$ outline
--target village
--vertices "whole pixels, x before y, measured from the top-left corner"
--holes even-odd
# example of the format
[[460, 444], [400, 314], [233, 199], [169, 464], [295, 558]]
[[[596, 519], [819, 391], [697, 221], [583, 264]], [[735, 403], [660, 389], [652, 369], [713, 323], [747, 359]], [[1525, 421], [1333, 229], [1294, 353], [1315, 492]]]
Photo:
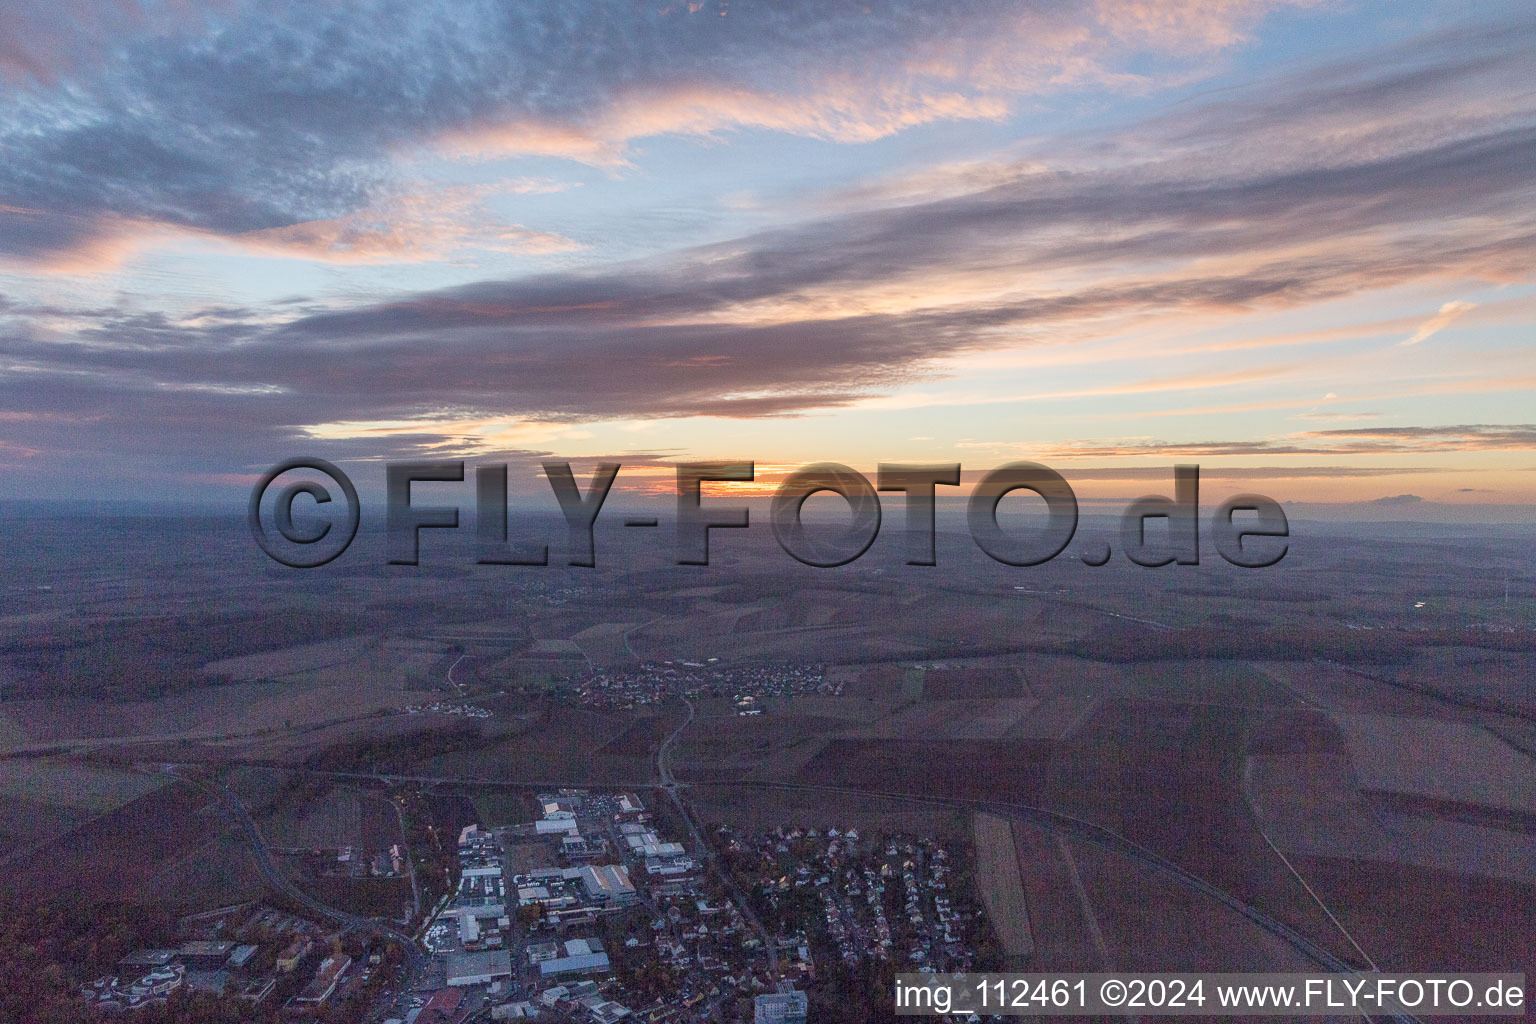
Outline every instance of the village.
[[841, 696], [844, 684], [827, 680], [824, 664], [721, 664], [714, 657], [703, 661], [671, 660], [645, 663], [633, 670], [596, 670], [577, 674], [566, 680], [572, 702], [597, 708], [628, 710], [648, 705], [658, 705], [673, 695], [691, 698], [703, 696], [734, 698], [741, 714], [756, 714], [758, 700], [812, 694]]
[[[864, 841], [857, 830], [785, 828], [752, 837], [721, 828], [717, 833], [725, 858], [733, 865], [741, 882], [763, 905], [764, 918], [782, 920], [787, 930], [817, 916], [826, 943], [849, 966], [870, 960], [893, 961], [906, 971], [966, 972], [974, 968], [977, 931], [986, 928], [969, 892], [958, 885], [951, 853], [942, 844], [927, 838], [892, 836], [880, 841]], [[803, 969], [810, 979], [815, 975], [802, 942]]]

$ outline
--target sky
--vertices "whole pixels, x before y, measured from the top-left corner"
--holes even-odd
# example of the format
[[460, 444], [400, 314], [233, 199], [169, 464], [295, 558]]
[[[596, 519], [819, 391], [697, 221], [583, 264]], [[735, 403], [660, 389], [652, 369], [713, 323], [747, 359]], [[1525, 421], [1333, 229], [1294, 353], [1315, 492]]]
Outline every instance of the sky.
[[514, 492], [542, 492], [541, 459], [623, 462], [619, 491], [669, 493], [678, 460], [754, 459], [761, 491], [802, 463], [960, 462], [967, 482], [1010, 460], [1045, 462], [1088, 498], [1128, 498], [1171, 485], [1172, 464], [1199, 463], [1206, 496], [1254, 490], [1291, 502], [1441, 506], [1528, 520], [1536, 480], [1536, 10], [1527, 3], [1293, 3], [1262, 0], [1070, 0], [913, 2], [625, 0], [494, 2], [61, 2], [0, 10], [0, 498], [177, 499], [240, 505], [266, 467], [298, 454], [332, 459], [377, 492], [385, 459], [507, 461]]

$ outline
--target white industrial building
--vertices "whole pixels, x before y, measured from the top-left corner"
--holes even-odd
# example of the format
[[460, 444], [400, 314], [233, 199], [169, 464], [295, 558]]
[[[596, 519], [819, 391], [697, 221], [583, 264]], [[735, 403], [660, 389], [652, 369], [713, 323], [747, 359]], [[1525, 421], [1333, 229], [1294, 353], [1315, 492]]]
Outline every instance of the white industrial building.
[[490, 983], [496, 979], [508, 977], [512, 972], [510, 954], [506, 949], [485, 952], [451, 954], [447, 957], [446, 986], [466, 986]]
[[537, 835], [566, 834], [578, 834], [579, 830], [577, 823], [573, 818], [545, 818], [534, 822], [535, 830]]
[[632, 902], [637, 898], [636, 891], [626, 868], [621, 865], [583, 866], [580, 871], [583, 884], [588, 896], [595, 901], [625, 904]]
[[610, 959], [597, 938], [567, 940], [564, 944], [565, 956], [544, 960], [538, 964], [541, 977], [546, 979], [567, 975], [575, 975], [606, 972], [610, 969]]

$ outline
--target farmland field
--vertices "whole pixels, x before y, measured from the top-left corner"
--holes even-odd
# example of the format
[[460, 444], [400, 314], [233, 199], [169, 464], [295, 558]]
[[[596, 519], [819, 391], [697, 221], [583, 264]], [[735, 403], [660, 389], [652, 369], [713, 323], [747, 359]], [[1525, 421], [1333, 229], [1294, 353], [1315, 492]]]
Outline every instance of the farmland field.
[[612, 666], [625, 664], [633, 660], [624, 645], [624, 634], [638, 624], [634, 622], [611, 622], [597, 624], [572, 635], [571, 640], [592, 664], [602, 666]]
[[1447, 647], [1417, 651], [1411, 663], [1396, 668], [1393, 674], [1397, 679], [1437, 691], [1472, 696], [1514, 708], [1536, 709], [1536, 693], [1532, 692], [1531, 681], [1536, 675], [1536, 656], [1474, 647]]
[[1055, 697], [1038, 700], [1035, 705], [1017, 719], [1009, 734], [1009, 738], [1053, 740], [1064, 740], [1071, 736], [1095, 715], [1101, 707], [1101, 702], [1095, 698]]
[[354, 719], [410, 703], [414, 698], [393, 683], [377, 684], [356, 678], [349, 682], [322, 684], [299, 682], [252, 682], [200, 686], [173, 699], [93, 699], [65, 698], [11, 702], [10, 712], [32, 746], [48, 745], [70, 740], [137, 740], [188, 738], [218, 741], [230, 737], [246, 737]]
[[109, 811], [149, 793], [165, 784], [166, 779], [152, 775], [58, 759], [35, 760], [0, 760], [0, 795], [50, 805], [58, 805], [90, 813]]
[[334, 849], [351, 845], [373, 852], [400, 841], [398, 822], [387, 800], [379, 796], [337, 786], [316, 798], [308, 798], [301, 807], [287, 806], [262, 827], [266, 838], [273, 846], [312, 849]]
[[541, 814], [531, 793], [488, 789], [474, 792], [470, 797], [478, 817], [478, 823], [487, 827], [511, 825], [532, 820]]
[[29, 737], [25, 727], [4, 711], [0, 711], [0, 752], [25, 744]]
[[[1231, 909], [1132, 860], [1080, 843], [1071, 845], [1071, 854], [1114, 970], [1135, 971], [1302, 971], [1317, 968], [1295, 949]], [[1344, 941], [1336, 933], [1326, 945], [1332, 948]], [[1352, 960], [1345, 950], [1336, 950], [1342, 956]]]
[[1079, 658], [1039, 654], [1030, 654], [1025, 657], [1021, 672], [1029, 693], [1042, 700], [1056, 697], [1077, 700], [1103, 699], [1111, 697], [1130, 697], [1136, 694], [1136, 687], [1128, 677], [1129, 666]]
[[1075, 894], [1071, 875], [1063, 858], [1063, 848], [1052, 831], [1018, 821], [1013, 828], [1018, 866], [1029, 912], [1034, 950], [1026, 965], [1028, 970], [1101, 970], [1104, 964], [1095, 946], [1082, 904]]
[[1260, 670], [1244, 662], [1217, 660], [1155, 662], [1131, 665], [1130, 677], [1137, 692], [1147, 698], [1246, 707], [1284, 706], [1293, 702], [1291, 696]]
[[787, 713], [775, 708], [761, 715], [740, 717], [733, 713], [699, 722], [681, 735], [674, 748], [674, 766], [681, 777], [692, 779], [739, 777], [742, 773], [751, 773], [754, 777], [783, 778], [792, 776], [829, 744], [843, 742], [834, 736], [844, 723], [838, 720], [793, 713], [795, 702], [790, 701]]
[[614, 752], [604, 748], [631, 727], [632, 719], [628, 715], [603, 713], [576, 708], [540, 706], [534, 716], [503, 738], [494, 737], [473, 747], [421, 760], [415, 767], [425, 773], [496, 781], [522, 779], [537, 781], [553, 780], [572, 784], [648, 780], [655, 774], [650, 754], [645, 752], [650, 742], [637, 733], [619, 743]]
[[350, 665], [376, 652], [379, 646], [377, 639], [367, 636], [353, 636], [274, 650], [208, 663], [205, 668], [209, 673], [243, 681], [273, 679], [345, 665]]
[[929, 669], [924, 678], [924, 696], [934, 700], [960, 700], [1014, 698], [1029, 695], [1020, 671], [1008, 666], [960, 666]]
[[234, 830], [216, 835], [176, 856], [168, 859], [152, 874], [144, 885], [141, 894], [152, 894], [165, 898], [174, 906], [193, 909], [260, 897], [268, 890], [244, 836]]
[[1019, 865], [1012, 824], [1007, 818], [987, 813], [976, 813], [973, 817], [974, 840], [976, 849], [978, 885], [995, 935], [1011, 963], [1016, 965], [1035, 948]]
[[1345, 713], [1438, 717], [1454, 711], [1441, 702], [1399, 687], [1390, 686], [1338, 665], [1310, 661], [1293, 663], [1259, 662], [1258, 666], [1265, 674], [1297, 695], [1298, 699], [1309, 705]]
[[1115, 830], [1195, 874], [1253, 904], [1319, 942], [1330, 942], [1331, 925], [1274, 852], [1242, 791], [1242, 767], [1249, 739], [1261, 729], [1261, 713], [1239, 708], [1184, 704], [1111, 701], [1051, 763], [1046, 799], [1049, 805]]
[[1363, 788], [1418, 795], [1536, 813], [1536, 764], [1484, 729], [1455, 722], [1379, 715], [1339, 714], [1334, 717], [1348, 738]]
[[24, 857], [27, 851], [49, 842], [88, 821], [91, 813], [62, 805], [43, 803], [12, 796], [0, 796], [0, 865], [11, 859]]
[[848, 793], [811, 793], [743, 786], [716, 786], [700, 784], [689, 786], [690, 801], [702, 821], [722, 823], [741, 830], [764, 831], [788, 823], [812, 828], [851, 828], [899, 833], [932, 835], [959, 841], [971, 837], [970, 814], [961, 811], [915, 804], [897, 799]]
[[863, 737], [888, 738], [975, 740], [995, 740], [1011, 734], [1021, 721], [1031, 715], [1037, 702], [1030, 698], [999, 698], [994, 699], [946, 700], [925, 699], [902, 708], [891, 715], [849, 734]]
[[798, 772], [800, 781], [878, 788], [886, 791], [1021, 803], [1037, 803], [1047, 775], [1051, 744], [1035, 741], [947, 741], [852, 739], [832, 741]]
[[1461, 876], [1455, 871], [1331, 857], [1305, 857], [1297, 866], [1383, 971], [1419, 969], [1431, 964], [1438, 970], [1481, 970], [1497, 963], [1499, 970], [1520, 971], [1536, 977], [1536, 886], [1512, 881]]
[[202, 793], [181, 782], [160, 787], [93, 820], [14, 861], [0, 877], [0, 885], [19, 891], [57, 886], [60, 879], [67, 879], [76, 895], [143, 898], [167, 896], [154, 882], [164, 866], [181, 860], [213, 838], [233, 829], [223, 809], [210, 805]]

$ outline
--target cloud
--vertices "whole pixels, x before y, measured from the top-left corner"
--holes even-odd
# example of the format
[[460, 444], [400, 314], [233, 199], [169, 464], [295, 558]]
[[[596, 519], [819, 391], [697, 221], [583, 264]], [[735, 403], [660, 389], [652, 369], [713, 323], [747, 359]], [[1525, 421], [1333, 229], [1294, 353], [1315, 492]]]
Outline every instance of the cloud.
[[1475, 304], [1457, 300], [1453, 300], [1442, 305], [1436, 315], [1425, 321], [1420, 325], [1413, 335], [1403, 341], [1403, 345], [1415, 345], [1443, 329], [1464, 314], [1476, 308]]
[[1380, 418], [1381, 413], [1373, 412], [1310, 412], [1301, 414], [1297, 418], [1309, 420], [1332, 421], [1352, 421], [1374, 419]]
[[53, 86], [83, 70], [99, 66], [124, 39], [207, 28], [206, 18], [228, 8], [219, 0], [208, 0], [199, 4], [139, 2], [135, 0], [53, 0], [48, 4], [6, 5], [0, 8], [0, 77], [18, 86], [29, 82]]
[[1175, 458], [1204, 458], [1242, 456], [1332, 456], [1441, 453], [1536, 450], [1536, 424], [1480, 425], [1362, 428], [1301, 432], [1281, 439], [1215, 440], [1185, 442], [1145, 439], [1109, 441], [1080, 441], [1050, 446], [1032, 446], [1044, 458], [1115, 458], [1138, 457]]
[[[1117, 131], [1032, 142], [1032, 153], [987, 161], [956, 188], [841, 209], [812, 220], [646, 260], [478, 283], [343, 305], [310, 301], [248, 309], [146, 310], [125, 299], [87, 308], [14, 302], [0, 310], [0, 409], [100, 418], [77, 427], [19, 419], [6, 425], [9, 442], [83, 458], [127, 450], [192, 471], [231, 472], [303, 439], [338, 458], [443, 451], [444, 440], [484, 445], [463, 423], [572, 424], [593, 420], [804, 415], [868, 402], [949, 373], [957, 356], [1094, 338], [1164, 320], [1282, 310], [1428, 281], [1527, 281], [1536, 262], [1536, 103], [1518, 72], [1526, 55], [1517, 32], [1485, 37], [1474, 61], [1466, 38], [1422, 40], [1408, 70], [1369, 53], [1303, 80], [1254, 85]], [[0, 235], [16, 252], [64, 254], [95, 240], [103, 210], [243, 237], [343, 261], [387, 258], [403, 225], [422, 226], [425, 257], [467, 246], [530, 241], [462, 233], [458, 217], [440, 225], [411, 189], [389, 191], [334, 169], [370, 150], [380, 108], [398, 109], [402, 53], [374, 55], [384, 99], [369, 101], [351, 79], [361, 58], [342, 41], [335, 56], [275, 29], [247, 41], [248, 69], [212, 43], [203, 51], [163, 50], [167, 82], [195, 67], [230, 75], [229, 89], [183, 96], [195, 109], [216, 99], [247, 118], [273, 118], [263, 149], [281, 151], [293, 117], [310, 118], [294, 149], [237, 169], [251, 145], [223, 142], [234, 114], [209, 120], [200, 146], [150, 144], [135, 117], [61, 121], [41, 99], [18, 104], [41, 127], [0, 163], [10, 219], [33, 233]], [[1060, 449], [1061, 457], [1311, 455], [1530, 449], [1531, 426], [1474, 426], [1309, 432], [1271, 440], [1110, 441]], [[1216, 355], [1202, 374], [1169, 374], [1093, 394], [1257, 384], [1287, 369], [1224, 362]], [[335, 74], [338, 94], [299, 114], [269, 109], [274, 53], [292, 65], [293, 88], [310, 88], [317, 61]], [[429, 60], [412, 79], [421, 105], [434, 109], [482, 80], [474, 66], [445, 83]], [[1311, 117], [1325, 126], [1379, 121], [1370, 146], [1294, 145]], [[419, 433], [316, 438], [317, 424], [419, 423]], [[100, 131], [121, 143], [121, 166], [100, 167]], [[303, 149], [333, 122], [340, 127], [323, 160]], [[399, 45], [413, 48], [423, 27], [405, 15]], [[37, 168], [45, 152], [61, 172], [45, 185]], [[485, 197], [471, 190], [451, 199], [470, 211]], [[886, 46], [919, 45], [888, 25]], [[392, 136], [403, 146], [420, 137], [419, 124]], [[643, 37], [637, 62], [665, 43]]]
[[584, 248], [581, 244], [558, 234], [533, 230], [521, 225], [499, 223], [484, 201], [496, 194], [521, 194], [556, 191], [564, 187], [552, 182], [516, 181], [486, 185], [427, 188], [375, 197], [365, 209], [328, 219], [241, 233], [229, 239], [242, 247], [281, 256], [293, 256], [337, 264], [416, 263], [459, 257], [471, 251], [543, 253], [566, 252]]
[[14, 79], [0, 123], [0, 204], [36, 213], [0, 213], [0, 256], [47, 265], [110, 253], [149, 227], [235, 237], [346, 217], [366, 209], [392, 180], [394, 164], [428, 152], [559, 155], [612, 167], [624, 164], [631, 140], [662, 134], [706, 135], [749, 127], [845, 141], [867, 141], [932, 121], [1002, 117], [1022, 95], [1104, 79], [1107, 67], [1182, 39], [1181, 52], [1226, 46], [1279, 1], [1251, 0], [1200, 13], [1180, 0], [1151, 0], [1133, 12], [1087, 0], [1000, 6], [988, 0], [952, 0], [939, 11], [917, 0], [761, 4], [589, 2], [467, 0], [448, 6], [405, 0], [233, 2], [184, 16], [120, 0], [102, 4], [10, 5], [0, 20], [0, 68]]
[[1536, 449], [1536, 424], [1515, 424], [1503, 425], [1474, 424], [1441, 427], [1414, 426], [1353, 428], [1318, 431], [1300, 436], [1333, 440], [1340, 443], [1404, 451], [1468, 451]]
[[[1449, 472], [1446, 467], [1395, 467], [1348, 465], [1310, 466], [1216, 466], [1201, 466], [1201, 478], [1219, 480], [1338, 479], [1367, 478], [1385, 476], [1433, 474]], [[1090, 467], [1078, 465], [1061, 466], [1060, 471], [1071, 479], [1119, 480], [1170, 479], [1171, 468], [1166, 464], [1158, 466], [1128, 467]]]

